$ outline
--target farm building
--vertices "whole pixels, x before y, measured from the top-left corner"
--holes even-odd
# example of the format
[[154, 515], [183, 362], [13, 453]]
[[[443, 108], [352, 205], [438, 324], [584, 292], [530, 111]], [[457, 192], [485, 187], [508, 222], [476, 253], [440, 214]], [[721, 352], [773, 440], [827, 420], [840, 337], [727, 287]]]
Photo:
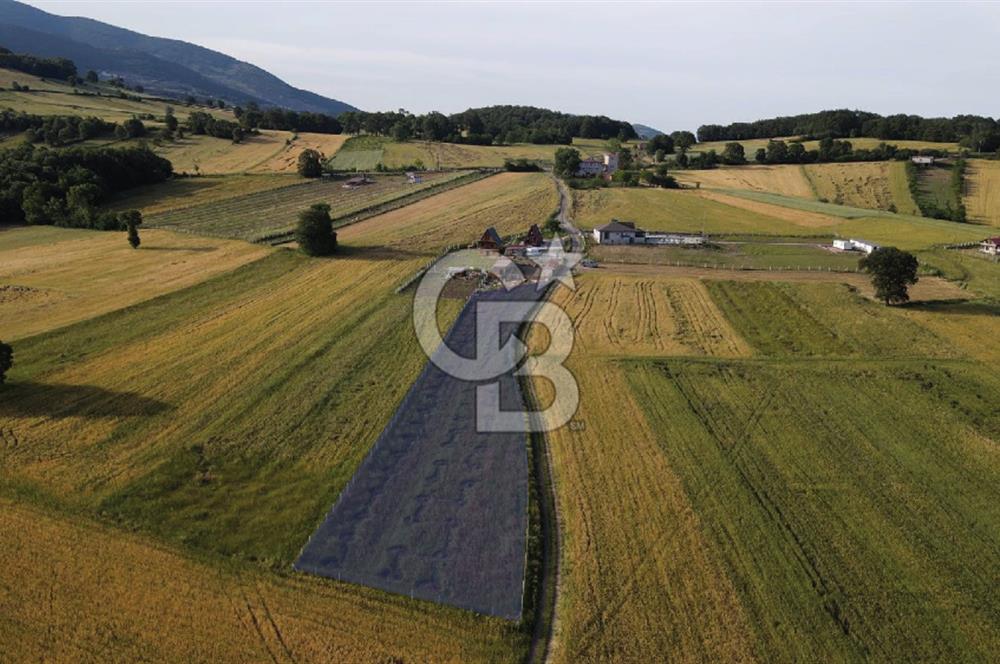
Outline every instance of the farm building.
[[477, 248], [488, 250], [501, 252], [502, 253], [504, 249], [504, 245], [502, 240], [495, 228], [491, 226], [485, 230], [483, 234], [477, 243]]
[[602, 226], [593, 229], [593, 234], [595, 241], [599, 244], [639, 244], [644, 243], [645, 231], [637, 228], [633, 222], [622, 222], [614, 219], [610, 222]]
[[931, 156], [914, 156], [910, 159], [914, 164], [922, 166], [930, 166], [935, 164], [935, 157]]
[[879, 248], [879, 245], [862, 239], [835, 239], [833, 242], [833, 247], [843, 251], [860, 251], [869, 254]]
[[407, 180], [408, 178], [408, 183], [413, 184], [418, 184], [422, 182], [422, 179], [420, 175], [414, 172], [406, 172]]
[[982, 241], [980, 245], [980, 251], [983, 253], [994, 256], [1000, 255], [1000, 236], [989, 238]]
[[605, 153], [599, 156], [594, 156], [581, 160], [580, 164], [576, 173], [576, 177], [600, 177], [609, 178], [618, 168], [619, 159], [617, 153]]

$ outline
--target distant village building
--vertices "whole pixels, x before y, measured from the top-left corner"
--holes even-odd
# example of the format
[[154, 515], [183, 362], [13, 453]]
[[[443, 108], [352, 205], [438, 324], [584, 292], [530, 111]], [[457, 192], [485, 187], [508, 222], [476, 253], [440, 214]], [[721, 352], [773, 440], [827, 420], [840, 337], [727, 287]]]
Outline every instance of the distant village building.
[[477, 244], [477, 248], [481, 249], [500, 252], [502, 253], [504, 249], [503, 241], [494, 227], [489, 227], [484, 232]]
[[928, 166], [935, 164], [935, 157], [931, 156], [914, 156], [910, 158], [912, 162], [917, 165]]
[[833, 244], [834, 248], [845, 251], [860, 251], [869, 254], [879, 248], [879, 245], [865, 240], [857, 239], [834, 239]]
[[993, 256], [1000, 256], [1000, 236], [989, 238], [982, 241], [980, 245], [980, 252]]
[[576, 173], [576, 177], [599, 177], [610, 178], [613, 173], [618, 170], [619, 162], [619, 158], [617, 153], [605, 153], [599, 156], [594, 156], [582, 159]]

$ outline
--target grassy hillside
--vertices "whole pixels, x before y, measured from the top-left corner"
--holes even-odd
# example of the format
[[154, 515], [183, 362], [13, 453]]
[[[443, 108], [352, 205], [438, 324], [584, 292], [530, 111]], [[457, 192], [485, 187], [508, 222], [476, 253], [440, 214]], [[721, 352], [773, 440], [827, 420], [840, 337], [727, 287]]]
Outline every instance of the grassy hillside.
[[819, 200], [842, 205], [879, 210], [896, 211], [906, 214], [919, 214], [906, 183], [905, 164], [901, 162], [864, 162], [858, 163], [811, 164], [802, 167]]
[[403, 168], [419, 164], [428, 169], [483, 168], [500, 168], [506, 160], [523, 158], [550, 164], [557, 146], [547, 145], [519, 144], [504, 146], [483, 146], [419, 141], [397, 142], [389, 138], [363, 135], [349, 139], [329, 163], [336, 170], [371, 171], [381, 164], [389, 168]]
[[61, 229], [50, 227], [24, 227], [0, 230], [0, 332], [5, 341], [15, 340], [126, 307], [169, 292], [185, 288], [263, 257], [267, 252], [264, 248], [243, 243], [178, 235], [166, 231], [142, 229], [142, 250], [135, 251], [127, 244], [124, 233]]
[[809, 180], [806, 176], [801, 165], [750, 165], [737, 167], [724, 167], [708, 170], [679, 170], [671, 172], [680, 183], [689, 186], [698, 186], [706, 188], [743, 189], [768, 192], [810, 199], [815, 199], [815, 193]]
[[856, 236], [909, 249], [921, 249], [932, 245], [976, 240], [983, 232], [970, 225], [856, 208], [749, 190], [701, 191], [638, 189], [604, 189], [574, 192], [574, 216], [583, 228], [591, 228], [616, 218], [634, 221], [641, 227], [650, 230], [695, 232], [704, 231], [711, 234], [731, 234], [748, 233], [784, 236]]

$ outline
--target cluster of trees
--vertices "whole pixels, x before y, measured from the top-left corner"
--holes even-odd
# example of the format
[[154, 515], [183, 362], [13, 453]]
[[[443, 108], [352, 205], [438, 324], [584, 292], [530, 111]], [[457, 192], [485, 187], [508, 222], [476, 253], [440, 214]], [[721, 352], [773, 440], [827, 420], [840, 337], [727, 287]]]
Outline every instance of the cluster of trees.
[[375, 135], [388, 136], [401, 141], [413, 139], [487, 145], [525, 142], [539, 144], [570, 144], [574, 137], [607, 139], [612, 138], [629, 139], [637, 137], [630, 123], [613, 120], [604, 116], [587, 116], [573, 115], [527, 106], [494, 106], [468, 110], [448, 116], [438, 112], [415, 115], [404, 110], [372, 113], [357, 111], [345, 112], [338, 117], [345, 132], [353, 134], [365, 132]]
[[537, 172], [542, 170], [538, 163], [524, 158], [519, 158], [517, 159], [506, 159], [504, 163], [504, 170], [511, 172]]
[[204, 111], [195, 111], [189, 114], [186, 124], [186, 128], [189, 133], [199, 135], [209, 135], [217, 138], [230, 139], [238, 144], [243, 138], [245, 133], [243, 128], [239, 123], [228, 120], [218, 118]]
[[[756, 151], [754, 159], [757, 163], [776, 164], [788, 164], [839, 162], [908, 160], [918, 152], [913, 150], [901, 149], [894, 145], [881, 143], [874, 149], [855, 149], [850, 141], [827, 138], [820, 140], [818, 149], [807, 150], [801, 141], [792, 141], [770, 140], [765, 148], [760, 148]], [[731, 146], [739, 143], [728, 143], [724, 152], [723, 163], [746, 163], [726, 161], [725, 156]]]
[[758, 120], [754, 122], [739, 122], [726, 125], [709, 124], [697, 128], [698, 141], [733, 141], [788, 136], [812, 138], [839, 138], [868, 137], [886, 140], [918, 140], [938, 142], [960, 142], [965, 147], [978, 152], [992, 152], [1000, 148], [1000, 124], [993, 118], [973, 115], [961, 115], [950, 118], [924, 118], [920, 116], [902, 114], [883, 116], [868, 112], [844, 109]]
[[7, 109], [0, 112], [0, 133], [14, 133], [27, 132], [27, 140], [32, 143], [43, 142], [53, 146], [59, 146], [78, 140], [84, 140], [114, 133], [117, 125], [95, 117], [63, 116], [41, 116]]
[[10, 69], [23, 72], [40, 77], [67, 80], [77, 75], [77, 68], [73, 61], [65, 58], [42, 58], [26, 54], [16, 54], [4, 47], [0, 47], [0, 68]]
[[12, 347], [10, 345], [0, 341], [0, 385], [4, 384], [6, 377], [6, 372], [13, 367], [14, 361], [14, 356]]
[[336, 117], [320, 113], [291, 111], [286, 109], [273, 108], [262, 110], [254, 103], [249, 103], [245, 109], [237, 106], [232, 110], [244, 129], [262, 129], [309, 132], [331, 134], [339, 134], [343, 132], [343, 125]]
[[129, 213], [114, 213], [100, 210], [99, 206], [115, 193], [137, 186], [162, 182], [172, 175], [172, 164], [145, 147], [129, 148], [72, 148], [53, 150], [24, 144], [17, 148], [0, 152], [0, 218], [11, 223], [40, 224], [113, 230], [125, 230], [133, 216]]

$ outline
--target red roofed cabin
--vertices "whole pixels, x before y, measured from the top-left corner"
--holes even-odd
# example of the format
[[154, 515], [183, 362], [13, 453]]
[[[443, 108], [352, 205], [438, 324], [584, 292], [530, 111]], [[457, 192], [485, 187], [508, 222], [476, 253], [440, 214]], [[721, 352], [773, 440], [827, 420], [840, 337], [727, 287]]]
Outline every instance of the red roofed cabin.
[[537, 224], [532, 224], [526, 236], [524, 237], [523, 242], [526, 246], [537, 247], [544, 246], [545, 242], [543, 235]]
[[980, 251], [983, 253], [994, 256], [1000, 256], [1000, 236], [984, 239], [980, 246]]
[[496, 251], [502, 253], [504, 248], [503, 241], [497, 232], [494, 227], [488, 227], [477, 243], [477, 247], [480, 249]]

